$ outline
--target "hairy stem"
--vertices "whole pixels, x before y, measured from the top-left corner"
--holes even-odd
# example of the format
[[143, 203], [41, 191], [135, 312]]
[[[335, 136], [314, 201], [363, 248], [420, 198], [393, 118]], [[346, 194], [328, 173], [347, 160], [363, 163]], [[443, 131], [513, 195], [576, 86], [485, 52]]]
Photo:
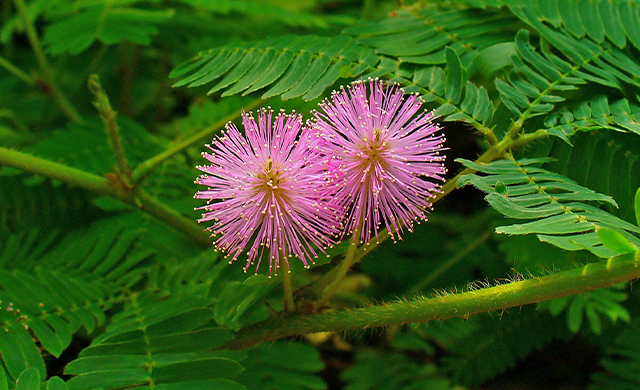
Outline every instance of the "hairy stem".
[[118, 199], [152, 215], [187, 235], [194, 241], [204, 246], [212, 245], [197, 224], [179, 214], [174, 210], [162, 204], [155, 199], [141, 190], [129, 191], [103, 177], [64, 165], [5, 148], [0, 147], [0, 165], [5, 165], [35, 174], [41, 175], [52, 179], [56, 179], [72, 185], [84, 188], [97, 194], [107, 196]]
[[23, 0], [14, 0], [15, 5], [24, 27], [26, 34], [38, 63], [46, 82], [46, 87], [51, 94], [55, 102], [70, 120], [77, 123], [82, 122], [82, 119], [73, 105], [72, 105], [55, 80], [55, 74], [48, 61], [41, 44], [32, 21], [29, 17], [26, 7]]
[[120, 137], [119, 131], [119, 127], [116, 121], [117, 112], [112, 109], [108, 97], [102, 88], [97, 74], [91, 74], [88, 80], [88, 89], [95, 95], [96, 99], [93, 103], [102, 119], [105, 125], [106, 131], [110, 139], [113, 150], [118, 164], [119, 172], [126, 184], [130, 183], [131, 175], [131, 171], [125, 156]]
[[[178, 142], [166, 150], [147, 160], [142, 163], [135, 168], [132, 173], [132, 183], [140, 183], [144, 178], [165, 161], [173, 156], [194, 145], [204, 142], [209, 141], [215, 132], [219, 131], [227, 123], [237, 118], [240, 113], [235, 113], [229, 115], [212, 125], [184, 140]], [[265, 103], [266, 100], [259, 99], [246, 106], [246, 110], [250, 110], [256, 108]]]
[[473, 314], [501, 310], [575, 294], [613, 285], [640, 277], [640, 250], [633, 253], [613, 257], [607, 260], [550, 275], [473, 291], [370, 307], [302, 316], [270, 320], [242, 330], [236, 334], [236, 338], [223, 348], [240, 349], [266, 341], [293, 336], [319, 332], [331, 332], [397, 325], [458, 317], [467, 317]]

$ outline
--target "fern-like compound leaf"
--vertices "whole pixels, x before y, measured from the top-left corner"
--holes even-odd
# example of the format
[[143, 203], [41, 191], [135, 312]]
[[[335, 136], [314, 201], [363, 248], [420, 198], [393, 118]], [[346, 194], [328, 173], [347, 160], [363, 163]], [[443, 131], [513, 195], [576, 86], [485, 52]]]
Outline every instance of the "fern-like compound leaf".
[[74, 376], [68, 383], [69, 389], [74, 390], [97, 388], [118, 389], [140, 386], [150, 386], [158, 388], [240, 389], [244, 387], [231, 380], [245, 369], [238, 363], [245, 358], [244, 352], [215, 350], [233, 337], [229, 330], [212, 325], [213, 313], [210, 307], [211, 300], [194, 298], [182, 299], [165, 299], [161, 296], [148, 295], [141, 297], [132, 297], [124, 312], [117, 314], [105, 333], [95, 339], [90, 346], [83, 350], [78, 358], [67, 365], [64, 372]]
[[623, 292], [610, 289], [598, 289], [592, 291], [570, 296], [559, 298], [541, 303], [540, 307], [547, 309], [550, 313], [556, 316], [566, 310], [567, 322], [568, 329], [575, 333], [581, 329], [585, 316], [592, 331], [595, 334], [600, 334], [603, 328], [602, 321], [602, 317], [608, 318], [611, 323], [615, 324], [617, 320], [630, 321], [630, 314], [621, 303], [627, 300], [627, 294]]
[[[507, 32], [509, 25], [516, 21], [514, 16], [492, 10], [475, 11], [452, 9], [444, 9], [433, 3], [413, 12], [399, 12], [394, 16], [384, 20], [366, 23], [347, 28], [345, 33], [355, 36], [361, 44], [375, 48], [377, 53], [392, 57], [399, 58], [402, 62], [426, 65], [446, 64], [446, 47], [450, 47], [460, 55], [464, 67], [469, 67], [476, 56], [484, 49], [511, 39], [511, 34]], [[496, 30], [495, 25], [504, 25], [504, 29]]]
[[414, 360], [399, 352], [393, 351], [379, 351], [368, 349], [362, 349], [357, 352], [354, 365], [343, 372], [342, 379], [347, 383], [346, 390], [408, 390], [419, 389], [450, 390], [454, 388], [450, 380], [441, 375], [434, 364], [427, 364]]
[[456, 381], [467, 386], [477, 385], [503, 372], [514, 365], [534, 350], [542, 347], [554, 339], [566, 338], [570, 334], [560, 321], [543, 311], [536, 311], [530, 308], [523, 308], [515, 314], [504, 313], [498, 318], [493, 318], [487, 315], [479, 316], [478, 326], [472, 333], [455, 341], [448, 349], [450, 355], [443, 357], [443, 365], [453, 376]]
[[637, 389], [640, 385], [640, 321], [635, 319], [631, 323], [616, 339], [614, 343], [608, 350], [605, 357], [601, 359], [600, 364], [605, 370], [604, 372], [596, 372], [591, 377], [592, 383], [588, 390], [628, 390]]
[[52, 55], [64, 53], [77, 54], [89, 48], [95, 41], [99, 41], [106, 45], [111, 45], [126, 41], [143, 45], [150, 45], [152, 36], [158, 33], [157, 24], [161, 23], [172, 17], [174, 13], [172, 10], [155, 10], [138, 7], [146, 1], [130, 0], [115, 2], [104, 0], [82, 3], [78, 6], [70, 7], [64, 11], [57, 11], [56, 16], [57, 20], [47, 26], [43, 41]]
[[581, 185], [612, 196], [621, 207], [604, 204], [604, 208], [609, 212], [633, 224], [637, 224], [634, 212], [634, 196], [640, 185], [640, 176], [636, 174], [640, 157], [640, 138], [634, 134], [598, 130], [586, 133], [580, 132], [571, 139], [573, 146], [563, 142], [554, 142], [552, 149], [548, 155], [555, 160], [545, 164], [545, 168], [571, 178]]
[[547, 0], [532, 2], [525, 7], [539, 15], [542, 21], [547, 21], [557, 28], [563, 26], [573, 35], [578, 38], [587, 36], [595, 42], [602, 43], [605, 38], [620, 48], [625, 47], [627, 39], [635, 46], [639, 48], [640, 40], [640, 18], [638, 14], [639, 5], [634, 2], [614, 2], [606, 0], [578, 1]]
[[[351, 75], [361, 73], [380, 60], [378, 56], [370, 56], [371, 52], [348, 36], [341, 35], [333, 38], [323, 38], [315, 36], [289, 36], [264, 40], [256, 43], [232, 44], [202, 53], [173, 71], [171, 77], [185, 77], [173, 85], [195, 87], [211, 83], [220, 79], [209, 91], [210, 94], [223, 89], [223, 97], [239, 93], [247, 94], [271, 86], [262, 97], [281, 95], [284, 100], [301, 96], [307, 101], [318, 96], [338, 79], [344, 68], [348, 68]], [[358, 70], [359, 65], [366, 65]]]
[[510, 218], [532, 220], [524, 223], [502, 226], [496, 229], [497, 233], [514, 234], [536, 234], [539, 239], [567, 250], [587, 250], [600, 257], [608, 258], [618, 254], [602, 244], [596, 232], [597, 226], [615, 229], [636, 246], [640, 246], [640, 239], [634, 235], [640, 233], [638, 227], [620, 219], [609, 213], [591, 205], [587, 202], [601, 202], [617, 205], [611, 197], [593, 191], [578, 184], [566, 177], [534, 166], [548, 160], [544, 159], [524, 159], [516, 161], [503, 160], [485, 164], [474, 163], [460, 158], [459, 161], [477, 171], [487, 174], [486, 176], [466, 175], [460, 178], [458, 182], [459, 186], [470, 184], [489, 194], [485, 198], [493, 208]]
[[636, 87], [640, 86], [637, 80], [640, 70], [636, 64], [628, 66], [631, 61], [628, 57], [614, 48], [602, 48], [585, 39], [578, 40], [566, 34], [551, 30], [544, 26], [537, 26], [546, 29], [546, 33], [551, 41], [570, 61], [565, 60], [543, 47], [542, 54], [538, 53], [529, 41], [529, 31], [521, 30], [516, 36], [516, 55], [512, 56], [514, 68], [507, 81], [496, 79], [496, 86], [506, 107], [517, 116], [517, 120], [522, 122], [531, 117], [545, 114], [552, 111], [558, 103], [565, 101], [567, 91], [577, 90], [581, 84], [594, 83], [622, 90], [625, 84], [630, 84]]
[[42, 356], [37, 348], [33, 337], [38, 340], [44, 349], [54, 356], [58, 356], [70, 345], [72, 335], [83, 325], [88, 331], [92, 331], [96, 324], [102, 324], [105, 320], [104, 312], [111, 306], [109, 297], [114, 291], [92, 283], [84, 278], [70, 276], [60, 272], [50, 271], [38, 268], [35, 276], [22, 271], [8, 272], [0, 269], [0, 304], [3, 309], [0, 313], [0, 323], [2, 327], [0, 338], [0, 356], [10, 376], [15, 380], [28, 367], [37, 368], [43, 378], [47, 377]]
[[306, 390], [320, 390], [327, 389], [327, 384], [317, 375], [325, 368], [317, 349], [303, 343], [278, 341], [273, 343], [265, 343], [246, 350], [248, 357], [242, 363], [246, 370], [235, 379], [244, 385], [248, 390], [277, 389]]
[[637, 121], [640, 116], [640, 107], [630, 102], [626, 99], [621, 99], [610, 104], [606, 96], [600, 95], [589, 101], [583, 101], [576, 107], [571, 110], [565, 109], [551, 113], [545, 117], [544, 123], [547, 127], [546, 131], [551, 135], [558, 137], [569, 144], [571, 144], [570, 137], [581, 131], [590, 131], [598, 129], [605, 129], [624, 132], [628, 131], [640, 134], [640, 122]]

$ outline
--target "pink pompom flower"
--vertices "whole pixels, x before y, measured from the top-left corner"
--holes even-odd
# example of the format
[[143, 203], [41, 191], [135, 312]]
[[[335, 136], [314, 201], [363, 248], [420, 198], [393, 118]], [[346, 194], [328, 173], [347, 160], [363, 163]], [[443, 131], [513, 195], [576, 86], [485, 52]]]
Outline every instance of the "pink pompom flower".
[[322, 144], [326, 154], [335, 156], [333, 178], [337, 186], [335, 200], [348, 210], [343, 234], [358, 235], [353, 241], [368, 244], [373, 236], [378, 237], [378, 230], [381, 226], [387, 229], [392, 239], [401, 238], [404, 229], [411, 231], [414, 223], [427, 218], [426, 212], [431, 206], [430, 200], [437, 193], [446, 173], [441, 153], [444, 139], [437, 124], [433, 123], [433, 114], [421, 109], [423, 102], [417, 94], [407, 94], [396, 84], [386, 86], [382, 81], [369, 79], [368, 81], [357, 81], [339, 91], [333, 91], [331, 98], [320, 103], [321, 112], [313, 112], [315, 118], [307, 124], [319, 130], [326, 141]]
[[293, 113], [288, 115], [282, 111], [274, 116], [272, 110], [260, 109], [257, 122], [251, 113], [242, 113], [245, 135], [241, 134], [235, 125], [230, 122], [220, 136], [207, 145], [211, 152], [202, 154], [211, 164], [196, 167], [206, 174], [199, 177], [195, 183], [209, 187], [196, 193], [195, 198], [207, 200], [207, 205], [196, 208], [204, 212], [199, 222], [214, 221], [208, 229], [215, 237], [214, 246], [231, 257], [230, 264], [248, 247], [245, 271], [254, 263], [257, 273], [263, 253], [267, 252], [270, 260], [269, 274], [278, 269], [281, 261], [296, 256], [308, 267], [325, 247], [333, 245], [331, 237], [340, 233], [339, 214], [329, 195], [327, 176], [327, 158], [318, 147], [321, 141], [316, 132], [302, 126], [302, 115]]

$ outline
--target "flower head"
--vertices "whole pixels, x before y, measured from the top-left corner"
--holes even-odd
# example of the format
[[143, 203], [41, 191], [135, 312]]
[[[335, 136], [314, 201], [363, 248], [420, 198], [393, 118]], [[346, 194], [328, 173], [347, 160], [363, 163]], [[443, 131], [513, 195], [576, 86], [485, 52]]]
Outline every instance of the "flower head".
[[404, 229], [411, 231], [414, 223], [426, 219], [426, 210], [430, 208], [430, 200], [438, 189], [446, 171], [443, 165], [444, 156], [440, 155], [444, 138], [438, 131], [438, 126], [432, 122], [432, 113], [421, 110], [422, 100], [415, 94], [407, 95], [396, 84], [386, 87], [382, 81], [372, 79], [353, 83], [349, 86], [333, 93], [331, 97], [320, 104], [322, 112], [315, 112], [315, 121], [310, 124], [322, 132], [326, 142], [325, 153], [336, 155], [334, 179], [338, 187], [335, 198], [338, 203], [349, 208], [344, 234], [358, 234], [360, 242], [368, 243], [382, 225], [388, 230], [392, 238], [399, 237]]
[[199, 222], [213, 221], [213, 225], [208, 228], [216, 238], [213, 245], [231, 256], [230, 264], [249, 246], [245, 272], [251, 264], [257, 263], [256, 270], [257, 274], [263, 253], [268, 253], [270, 260], [270, 275], [275, 265], [276, 274], [281, 260], [296, 256], [308, 267], [323, 249], [333, 243], [329, 236], [336, 235], [340, 228], [335, 210], [322, 188], [327, 185], [326, 159], [317, 147], [319, 140], [317, 134], [302, 126], [302, 116], [297, 114], [287, 115], [282, 111], [273, 117], [271, 110], [260, 109], [257, 122], [251, 113], [241, 113], [246, 136], [242, 135], [233, 123], [228, 124], [225, 131], [208, 146], [212, 153], [202, 153], [211, 165], [196, 167], [205, 173], [195, 181], [209, 188], [196, 193], [195, 198], [208, 200], [207, 205], [197, 208], [204, 211]]

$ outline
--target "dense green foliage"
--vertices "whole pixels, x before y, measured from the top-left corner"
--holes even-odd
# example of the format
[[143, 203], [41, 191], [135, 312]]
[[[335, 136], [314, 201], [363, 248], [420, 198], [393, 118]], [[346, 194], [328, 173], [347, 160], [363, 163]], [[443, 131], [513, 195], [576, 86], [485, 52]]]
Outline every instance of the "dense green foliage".
[[[455, 389], [528, 382], [529, 388], [549, 388], [634, 389], [640, 386], [639, 293], [632, 285], [640, 260], [640, 2], [624, 0], [463, 0], [459, 1], [285, 0], [12, 0], [0, 5], [0, 390], [183, 389]], [[238, 122], [240, 111], [270, 106], [308, 114], [331, 91], [356, 79], [377, 78], [401, 84], [407, 93], [418, 93], [445, 129], [448, 176], [429, 219], [397, 243], [384, 242], [356, 250], [357, 263], [333, 297], [318, 308], [322, 290], [334, 277], [349, 244], [339, 244], [309, 270], [292, 261], [295, 309], [284, 303], [282, 278], [244, 274], [240, 263], [229, 264], [212, 246], [198, 219], [195, 179], [202, 149], [230, 120]]]

